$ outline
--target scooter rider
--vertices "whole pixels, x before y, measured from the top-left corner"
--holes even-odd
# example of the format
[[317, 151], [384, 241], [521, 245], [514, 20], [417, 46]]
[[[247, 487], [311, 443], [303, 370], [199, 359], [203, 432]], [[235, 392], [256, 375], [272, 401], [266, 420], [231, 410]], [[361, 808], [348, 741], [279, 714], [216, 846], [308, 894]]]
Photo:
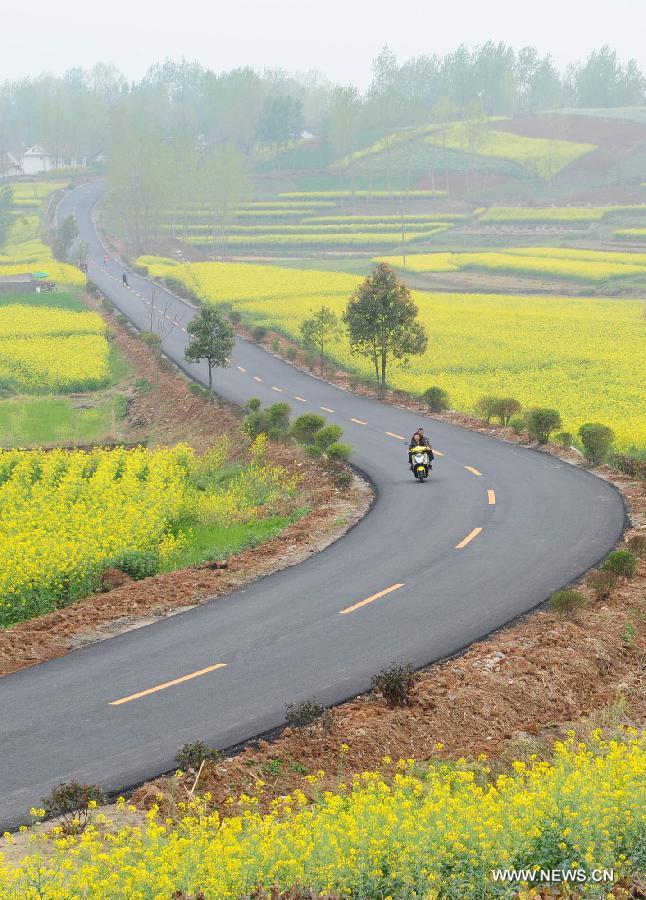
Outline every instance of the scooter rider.
[[412, 471], [412, 449], [417, 446], [428, 447], [429, 460], [429, 468], [433, 467], [430, 464], [433, 461], [434, 457], [430, 441], [424, 434], [423, 426], [420, 426], [412, 436], [409, 446], [409, 463]]

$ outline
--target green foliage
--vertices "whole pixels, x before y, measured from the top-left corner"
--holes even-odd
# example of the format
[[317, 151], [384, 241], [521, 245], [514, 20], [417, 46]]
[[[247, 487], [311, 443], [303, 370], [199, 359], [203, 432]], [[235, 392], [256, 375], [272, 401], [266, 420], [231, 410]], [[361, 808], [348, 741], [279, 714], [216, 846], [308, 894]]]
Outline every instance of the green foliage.
[[447, 391], [440, 387], [436, 386], [432, 386], [423, 393], [422, 398], [432, 412], [441, 412], [444, 410], [449, 408], [449, 397]]
[[231, 310], [227, 315], [232, 325], [236, 326], [240, 324], [242, 319], [240, 312], [236, 310]]
[[298, 728], [309, 727], [322, 718], [325, 712], [325, 707], [315, 698], [308, 699], [310, 700], [287, 704], [285, 711], [285, 718], [289, 727]]
[[189, 391], [196, 396], [204, 397], [209, 396], [209, 392], [207, 388], [197, 382], [191, 381], [189, 384]]
[[581, 425], [578, 431], [582, 442], [584, 453], [588, 461], [594, 465], [602, 463], [610, 455], [614, 441], [614, 433], [612, 429], [604, 424], [596, 423], [586, 423]]
[[14, 202], [14, 189], [8, 185], [0, 187], [0, 251], [8, 241], [9, 233], [16, 218], [16, 212]]
[[282, 440], [289, 431], [291, 408], [287, 403], [281, 402], [269, 406], [265, 410], [261, 410], [261, 401], [257, 398], [252, 398], [247, 402], [247, 407], [250, 411], [242, 425], [242, 430], [252, 438], [254, 438], [263, 433], [276, 440]]
[[495, 411], [498, 400], [498, 398], [488, 395], [479, 398], [474, 407], [476, 415], [488, 424], [493, 416], [495, 415]]
[[293, 362], [297, 360], [298, 352], [296, 348], [290, 346], [286, 349], [285, 353], [285, 357], [286, 357], [288, 361]]
[[103, 806], [107, 801], [106, 795], [99, 786], [92, 784], [86, 784], [74, 782], [61, 783], [56, 787], [41, 801], [47, 818], [61, 817], [63, 830], [68, 834], [80, 834], [85, 828], [88, 823], [90, 815], [89, 804], [92, 802]]
[[148, 346], [154, 349], [158, 350], [161, 346], [161, 340], [160, 336], [152, 332], [146, 331], [140, 332], [140, 339]]
[[611, 571], [596, 570], [589, 573], [586, 579], [586, 584], [591, 590], [598, 601], [603, 601], [608, 599], [617, 583], [619, 577], [616, 573]]
[[327, 424], [317, 431], [314, 438], [315, 444], [324, 452], [329, 450], [330, 446], [339, 441], [343, 433], [343, 428], [336, 424]]
[[639, 557], [642, 558], [646, 557], [646, 534], [635, 534], [628, 538], [626, 542], [627, 549]]
[[629, 550], [616, 550], [609, 554], [603, 564], [602, 569], [607, 572], [611, 572], [619, 576], [631, 579], [634, 577], [638, 563], [638, 557]]
[[260, 410], [262, 403], [259, 397], [252, 397], [246, 402], [245, 407], [251, 412], [256, 412]]
[[251, 329], [251, 333], [254, 341], [259, 343], [267, 336], [268, 330], [265, 326], [260, 325], [256, 325]]
[[554, 441], [565, 449], [569, 448], [572, 445], [573, 437], [571, 433], [566, 431], [562, 431], [557, 433], [554, 437]]
[[500, 397], [495, 399], [493, 410], [493, 416], [497, 417], [502, 425], [506, 427], [509, 423], [512, 417], [521, 410], [521, 404], [517, 399], [510, 397]]
[[135, 580], [139, 580], [154, 576], [159, 571], [160, 565], [159, 557], [157, 552], [150, 550], [127, 550], [114, 557], [110, 562], [109, 567], [116, 568], [124, 572]]
[[418, 675], [410, 664], [401, 664], [393, 662], [390, 666], [384, 669], [372, 678], [371, 684], [373, 691], [380, 693], [389, 707], [405, 706], [410, 704], [415, 686], [419, 679]]
[[175, 760], [179, 768], [184, 771], [191, 769], [198, 771], [203, 761], [216, 762], [221, 762], [225, 758], [222, 752], [203, 741], [199, 740], [186, 743], [176, 752]]
[[286, 402], [278, 402], [268, 407], [265, 412], [273, 437], [277, 431], [283, 437], [289, 429], [290, 422], [291, 408]]
[[195, 363], [205, 359], [208, 367], [209, 389], [211, 393], [213, 388], [212, 371], [214, 367], [223, 367], [228, 365], [229, 357], [235, 344], [235, 333], [232, 327], [224, 318], [217, 308], [210, 306], [201, 308], [199, 312], [188, 324], [186, 329], [189, 335], [189, 342], [185, 351], [185, 360]]
[[146, 377], [141, 377], [136, 379], [135, 383], [135, 387], [137, 391], [141, 394], [148, 394], [152, 389], [152, 384]]
[[515, 434], [521, 434], [525, 430], [526, 426], [526, 422], [523, 416], [513, 416], [509, 422], [509, 426], [513, 430]]
[[72, 246], [78, 235], [75, 218], [71, 215], [65, 218], [57, 230], [53, 246], [53, 251], [55, 258], [62, 262], [66, 261]]
[[549, 408], [536, 408], [529, 411], [527, 418], [527, 428], [530, 439], [534, 440], [543, 445], [547, 443], [552, 432], [561, 426], [561, 419], [560, 414], [556, 410]]
[[549, 604], [551, 611], [559, 615], [570, 618], [574, 617], [578, 611], [582, 609], [586, 604], [586, 597], [582, 592], [570, 589], [566, 589], [554, 592], [550, 598]]
[[323, 372], [326, 347], [330, 342], [338, 342], [342, 333], [341, 324], [335, 313], [326, 306], [322, 306], [314, 316], [302, 322], [300, 328], [302, 342], [305, 349], [311, 353], [318, 354], [321, 370]]
[[305, 444], [310, 444], [314, 443], [316, 434], [326, 424], [324, 416], [313, 413], [305, 413], [295, 419], [291, 429], [292, 436], [300, 443]]
[[352, 448], [349, 444], [340, 442], [333, 442], [327, 449], [327, 455], [331, 460], [344, 463], [348, 461], [352, 453]]
[[417, 319], [418, 310], [406, 285], [399, 281], [393, 270], [386, 263], [378, 263], [372, 272], [355, 291], [350, 299], [343, 318], [347, 327], [350, 346], [353, 352], [366, 357], [372, 362], [380, 396], [385, 396], [388, 362], [393, 359], [405, 364], [409, 356], [423, 353], [427, 345], [427, 336], [424, 327]]

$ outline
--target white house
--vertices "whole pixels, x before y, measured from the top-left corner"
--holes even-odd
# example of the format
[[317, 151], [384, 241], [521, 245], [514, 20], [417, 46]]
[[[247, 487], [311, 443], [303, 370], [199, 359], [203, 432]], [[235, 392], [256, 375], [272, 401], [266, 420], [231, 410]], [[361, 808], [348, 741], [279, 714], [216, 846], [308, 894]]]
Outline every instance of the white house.
[[55, 155], [48, 153], [41, 145], [35, 145], [25, 150], [20, 161], [23, 175], [35, 175], [57, 170], [69, 168], [86, 168], [86, 159], [69, 156], [63, 154]]

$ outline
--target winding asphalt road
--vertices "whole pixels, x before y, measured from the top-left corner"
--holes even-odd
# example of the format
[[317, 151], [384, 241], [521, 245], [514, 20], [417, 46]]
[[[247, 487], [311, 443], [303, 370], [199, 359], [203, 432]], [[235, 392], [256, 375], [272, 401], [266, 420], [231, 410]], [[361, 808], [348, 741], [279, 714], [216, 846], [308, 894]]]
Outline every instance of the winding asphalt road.
[[[314, 696], [329, 705], [368, 689], [371, 676], [394, 659], [421, 665], [451, 654], [535, 606], [596, 562], [616, 543], [624, 523], [624, 508], [618, 493], [602, 480], [550, 456], [432, 420], [425, 423], [439, 454], [430, 481], [420, 486], [408, 473], [405, 439], [420, 425], [420, 416], [345, 392], [299, 371], [252, 344], [238, 340], [230, 368], [217, 372], [217, 389], [222, 396], [239, 404], [256, 395], [266, 402], [288, 401], [296, 413], [323, 411], [330, 421], [341, 424], [355, 450], [353, 462], [370, 476], [378, 492], [373, 509], [347, 536], [311, 559], [218, 600], [0, 679], [0, 827], [15, 826], [56, 782], [74, 779], [102, 784], [107, 790], [120, 790], [171, 768], [177, 747], [198, 737], [224, 749], [282, 723], [286, 703]], [[91, 244], [90, 279], [138, 326], [149, 329], [150, 303], [179, 323], [164, 340], [164, 352], [204, 383], [206, 368], [184, 364], [185, 326], [194, 310], [146, 279], [129, 273], [130, 288], [121, 286], [122, 267], [111, 258], [106, 266], [91, 215], [101, 186], [89, 183], [73, 191], [61, 202], [60, 217], [75, 212], [81, 238]]]

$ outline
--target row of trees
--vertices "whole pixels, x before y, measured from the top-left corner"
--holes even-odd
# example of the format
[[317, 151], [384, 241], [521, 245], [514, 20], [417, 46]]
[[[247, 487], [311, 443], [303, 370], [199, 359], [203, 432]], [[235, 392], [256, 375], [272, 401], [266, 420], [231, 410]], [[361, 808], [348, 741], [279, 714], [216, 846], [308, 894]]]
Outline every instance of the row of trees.
[[38, 142], [56, 156], [88, 157], [105, 150], [125, 106], [159, 137], [168, 140], [185, 131], [198, 135], [207, 144], [230, 143], [247, 154], [260, 144], [281, 145], [306, 127], [351, 151], [368, 139], [397, 127], [431, 121], [438, 103], [451, 102], [459, 111], [476, 102], [487, 115], [533, 112], [561, 106], [604, 107], [645, 104], [646, 81], [635, 59], [623, 64], [609, 46], [593, 52], [585, 62], [571, 64], [561, 73], [549, 55], [540, 55], [532, 45], [518, 50], [507, 44], [490, 41], [471, 50], [464, 45], [445, 55], [423, 55], [400, 64], [392, 52], [385, 47], [372, 64], [372, 83], [363, 96], [353, 87], [334, 85], [318, 71], [294, 76], [278, 69], [259, 73], [247, 66], [219, 74], [194, 63], [169, 61], [153, 66], [138, 83], [128, 83], [112, 65], [99, 64], [89, 71], [75, 68], [60, 77], [47, 75], [0, 83], [0, 161], [9, 150], [15, 154]]

